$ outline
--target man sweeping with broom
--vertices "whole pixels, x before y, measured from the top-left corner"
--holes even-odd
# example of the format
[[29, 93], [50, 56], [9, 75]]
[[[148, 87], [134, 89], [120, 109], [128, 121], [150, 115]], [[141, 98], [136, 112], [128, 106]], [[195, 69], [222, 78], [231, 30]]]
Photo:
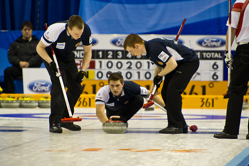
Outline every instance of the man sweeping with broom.
[[[70, 117], [74, 112], [74, 107], [83, 89], [80, 83], [82, 82], [84, 77], [86, 73], [85, 71], [88, 66], [92, 56], [92, 44], [91, 31], [88, 25], [84, 23], [83, 19], [79, 15], [74, 15], [69, 18], [68, 23], [57, 23], [53, 24], [46, 30], [37, 46], [37, 51], [39, 55], [43, 58], [46, 68], [50, 76], [52, 84], [51, 93], [51, 113], [49, 118], [50, 128], [50, 132], [55, 133], [62, 133], [62, 127], [66, 128], [70, 130], [77, 131], [81, 130], [81, 127], [72, 123], [74, 121], [79, 119]], [[73, 53], [72, 53], [80, 43], [81, 41], [83, 45], [84, 53], [83, 64], [80, 71], [78, 71], [75, 61], [75, 57]], [[67, 123], [61, 122], [65, 116], [67, 119]], [[67, 94], [65, 94], [64, 83], [67, 88]]]

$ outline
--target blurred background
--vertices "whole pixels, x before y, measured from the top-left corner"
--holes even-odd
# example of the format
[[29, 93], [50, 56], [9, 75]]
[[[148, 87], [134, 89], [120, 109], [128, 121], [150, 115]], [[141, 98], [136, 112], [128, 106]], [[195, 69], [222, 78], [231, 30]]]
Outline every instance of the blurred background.
[[[0, 30], [20, 30], [21, 24], [24, 21], [32, 21], [35, 30], [44, 30], [44, 23], [48, 23], [48, 25], [59, 21], [66, 20], [72, 15], [77, 14], [81, 16], [87, 24], [89, 24], [94, 34], [127, 34], [131, 33], [148, 34], [176, 34], [183, 18], [187, 18], [187, 22], [181, 34], [213, 34], [224, 35], [226, 32], [226, 23], [228, 15], [228, 0], [144, 0], [65, 0], [0, 0]], [[236, 1], [232, 0], [232, 4]]]
[[[184, 93], [188, 95], [197, 94], [203, 94], [219, 95], [227, 91], [227, 70], [223, 61], [223, 57], [225, 42], [225, 37], [227, 29], [226, 23], [228, 19], [229, 11], [229, 0], [124, 0], [23, 0], [0, 0], [0, 40], [0, 54], [1, 58], [0, 65], [0, 86], [4, 87], [4, 69], [10, 65], [7, 56], [7, 52], [10, 45], [16, 39], [21, 36], [21, 25], [23, 21], [31, 21], [34, 27], [33, 34], [40, 38], [43, 34], [45, 30], [44, 23], [50, 25], [58, 21], [68, 20], [71, 15], [80, 15], [83, 19], [91, 28], [93, 40], [93, 55], [92, 60], [88, 69], [88, 76], [84, 82], [84, 94], [95, 94], [100, 87], [106, 84], [107, 77], [106, 76], [109, 71], [115, 71], [119, 70], [124, 76], [126, 80], [131, 80], [140, 81], [139, 84], [148, 88], [151, 84], [153, 73], [153, 68], [149, 67], [149, 61], [144, 57], [140, 59], [129, 57], [123, 49], [123, 42], [126, 36], [131, 33], [139, 34], [146, 40], [157, 37], [165, 37], [174, 39], [185, 17], [187, 19], [178, 41], [183, 44], [195, 50], [200, 58], [200, 66], [198, 70]], [[77, 64], [81, 65], [84, 51], [81, 45], [75, 52]], [[25, 93], [25, 89], [30, 84], [27, 80], [24, 86], [22, 79], [17, 86], [22, 88], [18, 93]], [[236, 46], [232, 46], [232, 53], [234, 53]], [[121, 61], [116, 57], [121, 57]], [[235, 1], [236, 0], [232, 0], [232, 5]], [[44, 68], [43, 64], [40, 68]], [[29, 78], [34, 77], [29, 75]], [[35, 80], [28, 80], [32, 82]]]

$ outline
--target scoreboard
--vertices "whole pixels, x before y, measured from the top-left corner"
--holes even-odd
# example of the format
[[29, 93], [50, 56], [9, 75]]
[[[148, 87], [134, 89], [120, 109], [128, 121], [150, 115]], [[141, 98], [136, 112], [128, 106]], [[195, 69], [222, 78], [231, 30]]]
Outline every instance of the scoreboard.
[[[153, 65], [149, 59], [145, 56], [137, 57], [132, 55], [126, 51], [122, 50], [92, 50], [92, 59], [89, 66], [87, 70], [87, 79], [100, 80], [107, 80], [109, 72], [120, 72], [123, 76], [125, 80], [153, 80], [154, 69], [157, 65]], [[223, 81], [223, 60], [222, 56], [223, 52], [221, 51], [196, 51], [197, 54], [200, 60], [199, 68], [192, 78], [192, 80], [201, 81]], [[76, 50], [74, 53], [76, 57], [76, 63], [79, 69], [82, 65], [83, 53], [85, 52], [82, 50]]]
[[192, 78], [192, 80], [201, 81], [223, 81], [223, 58], [222, 56], [223, 52], [221, 51], [196, 51], [200, 60], [200, 63], [199, 68]]
[[[108, 72], [121, 72], [125, 80], [152, 80], [155, 66], [144, 56], [139, 57], [133, 56], [129, 53], [123, 49], [124, 41], [127, 35], [123, 34], [93, 34], [92, 59], [88, 69], [87, 70], [87, 75], [86, 79], [95, 80], [107, 80]], [[223, 56], [225, 47], [225, 35], [181, 35], [178, 42], [196, 51], [197, 54], [200, 60], [199, 68], [192, 78], [193, 81], [223, 81], [227, 79], [227, 69], [224, 64]], [[150, 40], [154, 38], [162, 38], [174, 39], [176, 35], [161, 35], [145, 34], [139, 36], [145, 40]], [[79, 45], [74, 53], [76, 58], [76, 62], [80, 68], [84, 53], [82, 45]], [[236, 42], [232, 46], [232, 51], [236, 50]]]

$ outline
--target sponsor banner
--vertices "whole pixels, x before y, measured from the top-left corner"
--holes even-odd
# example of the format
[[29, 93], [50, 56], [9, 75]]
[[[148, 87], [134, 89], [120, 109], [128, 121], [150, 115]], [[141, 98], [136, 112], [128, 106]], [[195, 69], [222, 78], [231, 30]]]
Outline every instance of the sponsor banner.
[[95, 94], [89, 94], [87, 95], [81, 95], [78, 99], [76, 105], [75, 103], [75, 107], [88, 107], [93, 108], [97, 107], [95, 105]]
[[[228, 99], [224, 99], [222, 95], [200, 95], [196, 96], [190, 95], [183, 95], [182, 98], [182, 108], [188, 109], [192, 108], [203, 109], [226, 109]], [[75, 107], [86, 107], [95, 108], [95, 95], [81, 95], [76, 104]]]
[[215, 48], [224, 47], [226, 43], [226, 40], [224, 38], [214, 37], [202, 37], [204, 38], [199, 38], [201, 39], [197, 40], [197, 44], [202, 47], [209, 48]]
[[204, 95], [194, 96], [187, 95], [182, 97], [183, 100], [182, 101], [183, 105], [181, 106], [184, 108], [189, 108], [206, 109], [226, 109], [227, 105], [228, 99], [224, 99], [222, 95], [208, 95], [202, 96]]
[[[182, 95], [183, 102], [182, 103], [182, 108], [185, 109], [226, 109], [228, 100], [223, 98], [223, 95]], [[95, 94], [81, 94], [81, 95], [75, 105], [75, 107], [80, 108], [95, 108]], [[32, 94], [32, 98], [38, 101], [45, 94]], [[24, 95], [22, 94], [11, 94], [11, 98], [12, 97], [16, 99]], [[10, 94], [1, 94], [2, 99], [3, 98], [7, 98]], [[245, 96], [244, 99], [245, 100], [248, 102], [249, 98], [249, 96]], [[27, 96], [29, 95], [27, 94], [26, 94]]]
[[[223, 96], [224, 95], [197, 95], [199, 96], [193, 95], [182, 95], [182, 108], [185, 109], [226, 109], [227, 107], [227, 105], [228, 99], [224, 99]], [[95, 95], [81, 95], [76, 104], [75, 107], [86, 107], [95, 108]], [[247, 102], [249, 98], [249, 96], [245, 96], [244, 98]], [[158, 108], [157, 106], [156, 108]]]
[[23, 71], [23, 86], [24, 94], [38, 94], [40, 93], [45, 94], [49, 94], [51, 90], [51, 86], [52, 86], [49, 75], [46, 69], [44, 68], [24, 68]]
[[206, 81], [190, 81], [188, 85], [183, 93], [183, 95], [222, 95], [226, 93], [228, 89], [228, 85], [227, 81], [212, 81], [214, 82]]
[[[221, 50], [221, 51], [225, 50], [225, 35], [180, 35], [178, 42], [185, 45], [186, 46], [195, 50], [208, 50], [212, 51], [217, 50]], [[109, 49], [118, 50], [123, 49], [124, 42], [127, 35], [125, 34], [96, 34], [92, 34], [93, 39], [94, 43], [92, 48], [98, 50], [102, 50]], [[174, 40], [176, 36], [177, 35], [169, 35], [161, 34], [163, 35], [146, 34], [142, 34], [144, 35], [139, 35], [145, 40], [150, 40], [154, 38], [166, 38]], [[232, 46], [232, 50], [236, 50], [236, 43], [234, 42]], [[82, 50], [83, 50], [83, 48], [81, 44], [77, 49]]]
[[[226, 109], [228, 99], [224, 99], [222, 95], [197, 95], [199, 96], [191, 95], [184, 95], [182, 96], [183, 102], [181, 103], [183, 103], [182, 107], [187, 109], [189, 108], [206, 109]], [[95, 108], [95, 95], [81, 95], [78, 100], [75, 106], [76, 107], [88, 107]]]
[[[227, 87], [227, 81], [212, 81], [214, 82], [206, 81], [190, 81], [190, 82], [187, 87], [183, 93], [183, 95], [222, 95], [226, 93], [228, 88]], [[106, 80], [85, 80], [82, 82], [83, 90], [83, 94], [96, 94], [99, 89], [103, 86], [108, 85], [108, 81]], [[152, 80], [148, 81], [142, 81], [134, 80], [135, 83], [140, 84], [138, 85], [148, 88], [146, 89], [150, 89], [153, 81]], [[162, 84], [158, 91], [161, 92]]]
[[[106, 80], [84, 80], [81, 85], [82, 85], [83, 89], [83, 94], [96, 94], [98, 90], [102, 87], [106, 85], [108, 85], [108, 81]], [[138, 85], [148, 88], [146, 89], [150, 89], [151, 85], [152, 85], [152, 81], [133, 81], [138, 84], [140, 84]]]

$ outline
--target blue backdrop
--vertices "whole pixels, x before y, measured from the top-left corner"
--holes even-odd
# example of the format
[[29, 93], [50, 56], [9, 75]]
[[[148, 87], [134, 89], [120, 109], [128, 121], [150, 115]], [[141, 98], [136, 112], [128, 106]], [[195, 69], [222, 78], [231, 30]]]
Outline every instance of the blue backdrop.
[[176, 34], [184, 18], [187, 18], [182, 34], [212, 34], [225, 35], [227, 28], [225, 25], [228, 17], [229, 5], [229, 0], [152, 0], [82, 0], [80, 3], [79, 15], [81, 15], [85, 21], [91, 28], [93, 33], [102, 34], [128, 34], [132, 33], [143, 34]]
[[[52, 24], [52, 23], [68, 19], [71, 15], [76, 14], [81, 15], [86, 23], [90, 25], [93, 33], [98, 34], [127, 34], [131, 33], [150, 34], [176, 34], [184, 18], [188, 19], [181, 34], [199, 34], [206, 35], [210, 34], [223, 35], [226, 33], [226, 21], [228, 17], [228, 0], [69, 0], [0, 0], [0, 30], [20, 30], [21, 23], [26, 20], [31, 21], [34, 26], [34, 30], [44, 30], [44, 23]], [[231, 0], [233, 4], [236, 0]]]
[[[7, 51], [10, 44], [21, 35], [20, 28], [23, 21], [32, 21], [34, 28], [33, 34], [40, 38], [44, 31], [44, 23], [52, 24], [52, 23], [68, 19], [72, 15], [76, 14], [81, 15], [84, 20], [91, 28], [93, 34], [127, 34], [131, 33], [146, 34], [171, 34], [176, 35], [184, 18], [188, 19], [187, 20], [183, 29], [182, 34], [187, 34], [218, 35], [225, 35], [227, 27], [225, 26], [228, 16], [228, 0], [0, 0], [0, 30], [11, 30], [9, 31], [0, 31], [0, 54], [1, 58], [0, 65], [0, 86], [3, 81], [3, 70], [10, 65], [7, 58]], [[236, 0], [232, 0], [233, 4]]]
[[48, 23], [48, 25], [52, 24], [52, 23], [64, 20], [67, 20], [71, 15], [78, 14], [79, 8], [80, 0], [0, 0], [0, 29], [3, 30], [20, 30], [22, 22], [25, 21], [29, 21], [33, 22], [34, 30], [44, 30], [44, 23]]

